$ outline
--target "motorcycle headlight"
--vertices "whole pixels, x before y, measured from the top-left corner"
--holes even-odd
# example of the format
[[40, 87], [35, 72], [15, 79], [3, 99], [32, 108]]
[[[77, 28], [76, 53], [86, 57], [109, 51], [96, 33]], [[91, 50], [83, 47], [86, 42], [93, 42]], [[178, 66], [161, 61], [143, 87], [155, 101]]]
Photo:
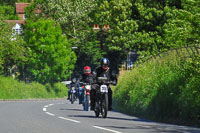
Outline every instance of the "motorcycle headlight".
[[87, 90], [91, 90], [91, 85], [86, 85], [85, 87]]

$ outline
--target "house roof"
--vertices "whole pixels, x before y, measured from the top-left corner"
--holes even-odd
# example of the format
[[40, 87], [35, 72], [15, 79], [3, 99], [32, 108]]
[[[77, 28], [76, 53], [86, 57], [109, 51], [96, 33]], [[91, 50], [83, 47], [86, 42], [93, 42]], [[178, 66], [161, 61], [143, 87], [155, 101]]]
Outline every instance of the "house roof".
[[31, 3], [16, 3], [16, 13], [25, 13], [25, 10], [24, 9]]
[[8, 24], [17, 24], [15, 23], [21, 24], [25, 24], [25, 20], [7, 20]]
[[[16, 3], [16, 13], [19, 14], [21, 13], [22, 14], [26, 13], [25, 12], [25, 8], [31, 3]], [[37, 13], [41, 13], [41, 10], [39, 9], [35, 9], [34, 12]]]

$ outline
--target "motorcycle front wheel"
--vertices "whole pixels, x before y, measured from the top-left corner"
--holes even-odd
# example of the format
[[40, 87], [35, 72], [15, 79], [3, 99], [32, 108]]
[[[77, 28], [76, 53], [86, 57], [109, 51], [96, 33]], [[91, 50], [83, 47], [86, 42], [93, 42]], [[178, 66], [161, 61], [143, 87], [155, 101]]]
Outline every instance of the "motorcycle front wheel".
[[100, 112], [99, 108], [100, 107], [96, 108], [97, 104], [99, 106], [98, 102], [96, 100], [95, 106], [95, 110], [94, 110], [96, 118], [97, 117], [99, 117]]
[[106, 94], [105, 93], [104, 98], [102, 101], [102, 106], [101, 109], [102, 107], [101, 111], [102, 117], [105, 118], [107, 117], [108, 107], [108, 94]]
[[84, 110], [87, 111], [88, 111], [89, 107], [89, 103], [90, 97], [89, 95], [86, 95], [86, 99], [83, 101], [85, 102], [84, 106]]
[[75, 99], [74, 93], [71, 94], [71, 98], [70, 101], [71, 99], [71, 104], [73, 104]]

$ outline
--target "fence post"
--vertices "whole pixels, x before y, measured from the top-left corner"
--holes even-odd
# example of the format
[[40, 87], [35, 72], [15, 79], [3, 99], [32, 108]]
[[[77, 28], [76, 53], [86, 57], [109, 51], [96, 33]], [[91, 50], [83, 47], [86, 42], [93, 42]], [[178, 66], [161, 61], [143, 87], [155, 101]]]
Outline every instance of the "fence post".
[[179, 57], [179, 55], [180, 55], [177, 48], [176, 47], [176, 51]]
[[189, 48], [191, 49], [193, 54], [195, 55], [195, 52], [194, 52], [192, 47]]
[[196, 45], [195, 43], [194, 47], [197, 52], [197, 54], [199, 54], [198, 47], [197, 49], [198, 44], [198, 40], [196, 40]]
[[186, 49], [190, 56], [191, 58], [191, 55], [188, 49], [188, 47], [186, 47]]

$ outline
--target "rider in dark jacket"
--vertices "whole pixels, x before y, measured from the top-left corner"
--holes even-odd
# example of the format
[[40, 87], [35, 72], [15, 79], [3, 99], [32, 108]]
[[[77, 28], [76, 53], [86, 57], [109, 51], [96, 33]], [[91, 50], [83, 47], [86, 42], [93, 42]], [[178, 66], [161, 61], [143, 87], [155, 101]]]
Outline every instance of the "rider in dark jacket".
[[[81, 85], [81, 83], [85, 83], [91, 85], [94, 83], [94, 79], [92, 74], [91, 73], [91, 67], [87, 66], [85, 66], [83, 72], [83, 74], [79, 77], [80, 83]], [[79, 104], [81, 104], [84, 97], [83, 96], [83, 91], [82, 87], [79, 87], [80, 90], [78, 91], [80, 92], [79, 95]]]
[[[68, 87], [69, 87], [68, 96], [67, 100], [68, 99], [69, 101], [71, 92], [70, 91], [72, 87], [75, 87], [76, 91], [77, 92], [78, 92], [79, 83], [78, 85], [77, 80], [75, 77], [72, 79], [72, 81]], [[77, 94], [79, 93], [75, 93]]]
[[91, 73], [91, 68], [89, 66], [85, 66], [83, 72], [83, 73], [80, 77], [80, 79], [79, 77], [80, 82], [88, 83], [92, 84], [94, 82], [93, 75]]
[[[99, 77], [107, 77], [108, 81], [113, 81], [114, 84], [118, 83], [117, 82], [117, 78], [116, 76], [112, 71], [109, 66], [110, 64], [109, 60], [107, 59], [109, 58], [105, 58], [101, 59], [101, 67], [98, 67], [93, 73], [94, 79], [97, 79]], [[91, 110], [94, 110], [95, 102], [95, 97], [96, 93], [95, 89], [99, 87], [99, 85], [97, 84], [92, 87], [93, 89], [91, 91]], [[109, 104], [108, 106], [109, 110], [112, 110], [112, 91], [110, 87], [108, 85], [108, 104]]]

